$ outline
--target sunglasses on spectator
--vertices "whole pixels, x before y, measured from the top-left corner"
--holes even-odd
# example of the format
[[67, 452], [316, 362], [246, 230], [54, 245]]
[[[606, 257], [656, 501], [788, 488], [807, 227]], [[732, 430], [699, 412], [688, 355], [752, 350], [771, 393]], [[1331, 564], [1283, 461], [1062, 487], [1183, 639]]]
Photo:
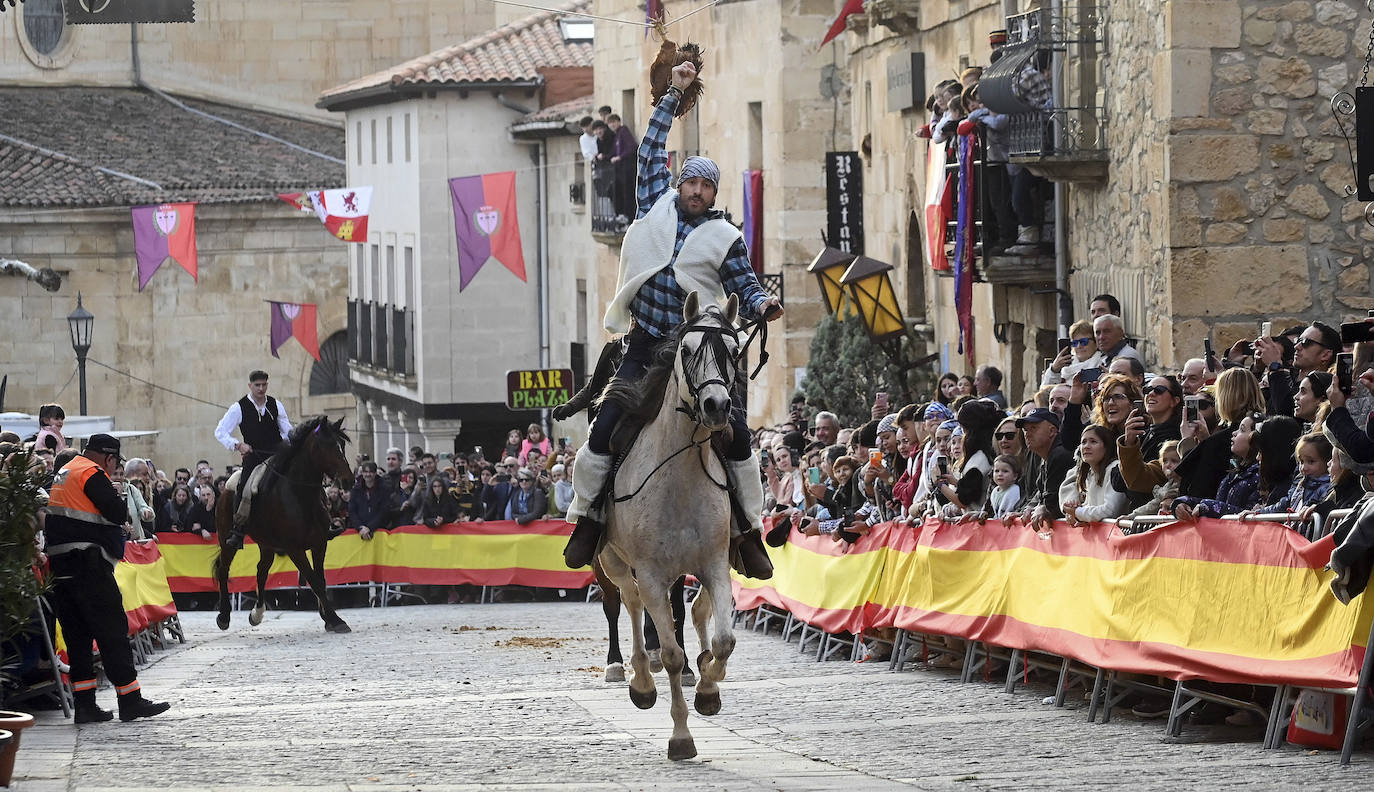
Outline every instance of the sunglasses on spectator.
[[517, 480], [522, 483], [529, 483], [533, 481], [533, 479], [531, 478], [526, 477], [522, 477]]
[[1086, 346], [1093, 342], [1093, 338], [1081, 338], [1077, 339], [1070, 340], [1070, 346], [1076, 348]]
[[1163, 385], [1157, 385], [1144, 388], [1143, 392], [1148, 395], [1162, 395], [1166, 393], [1170, 393], [1171, 389], [1167, 386]]
[[1295, 345], [1305, 348], [1312, 345], [1320, 346], [1327, 349], [1331, 349], [1331, 348], [1317, 339], [1307, 338], [1299, 338]]
[[998, 432], [993, 435], [996, 440], [1009, 440], [1015, 438], [1018, 432], [1012, 431], [1008, 432]]

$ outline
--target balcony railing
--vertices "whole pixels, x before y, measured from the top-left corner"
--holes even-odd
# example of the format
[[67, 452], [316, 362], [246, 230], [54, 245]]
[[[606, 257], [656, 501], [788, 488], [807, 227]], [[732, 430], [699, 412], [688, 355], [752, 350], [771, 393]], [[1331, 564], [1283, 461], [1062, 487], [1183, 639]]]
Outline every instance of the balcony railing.
[[350, 300], [348, 313], [349, 325], [348, 331], [350, 363], [370, 369], [374, 373], [406, 378], [415, 375], [415, 310], [394, 307], [368, 301]]
[[592, 168], [592, 189], [590, 198], [591, 210], [591, 229], [594, 234], [612, 236], [617, 240], [624, 232], [633, 218], [634, 211], [618, 212], [616, 208], [616, 184], [614, 165], [607, 163], [593, 163]]

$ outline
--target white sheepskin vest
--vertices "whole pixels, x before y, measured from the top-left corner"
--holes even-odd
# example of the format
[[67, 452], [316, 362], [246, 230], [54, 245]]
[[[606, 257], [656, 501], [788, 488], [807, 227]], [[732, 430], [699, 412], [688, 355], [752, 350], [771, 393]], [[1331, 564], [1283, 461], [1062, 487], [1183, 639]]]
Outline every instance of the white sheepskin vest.
[[624, 237], [620, 258], [617, 291], [604, 316], [604, 327], [611, 333], [624, 333], [630, 329], [630, 306], [639, 289], [663, 268], [672, 264], [677, 282], [686, 293], [697, 291], [703, 307], [710, 304], [708, 299], [723, 307], [726, 297], [720, 280], [719, 269], [734, 242], [742, 237], [740, 230], [722, 218], [708, 220], [689, 232], [675, 260], [673, 254], [678, 225], [677, 190], [669, 190], [659, 198], [648, 213], [631, 224]]

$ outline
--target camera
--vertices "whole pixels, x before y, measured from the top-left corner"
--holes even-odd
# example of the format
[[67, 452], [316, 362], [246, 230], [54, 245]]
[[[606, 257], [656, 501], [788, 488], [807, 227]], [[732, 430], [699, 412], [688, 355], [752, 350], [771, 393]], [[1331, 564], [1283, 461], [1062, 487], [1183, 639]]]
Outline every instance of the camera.
[[1338, 386], [1342, 393], [1349, 397], [1353, 389], [1353, 354], [1349, 353], [1339, 353], [1336, 357], [1336, 375]]
[[1374, 323], [1362, 322], [1344, 323], [1340, 326], [1341, 339], [1343, 343], [1360, 343], [1374, 341]]
[[1146, 406], [1144, 400], [1134, 400], [1132, 403], [1132, 412], [1137, 413], [1142, 416], [1146, 416]]
[[1099, 367], [1081, 369], [1078, 375], [1079, 381], [1085, 384], [1098, 382], [1103, 374], [1103, 369]]
[[1199, 409], [1199, 397], [1195, 395], [1185, 396], [1184, 403], [1186, 420], [1190, 422], [1196, 422], [1200, 420]]

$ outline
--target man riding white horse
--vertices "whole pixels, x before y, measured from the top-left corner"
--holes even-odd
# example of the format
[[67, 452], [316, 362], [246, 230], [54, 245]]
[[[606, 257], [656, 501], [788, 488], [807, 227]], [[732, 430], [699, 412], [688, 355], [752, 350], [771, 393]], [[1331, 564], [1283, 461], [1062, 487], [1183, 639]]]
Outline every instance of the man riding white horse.
[[[627, 347], [616, 377], [636, 380], [647, 370], [654, 348], [681, 320], [686, 295], [693, 290], [722, 304], [730, 294], [736, 295], [745, 318], [765, 317], [771, 322], [784, 314], [780, 300], [765, 293], [750, 265], [741, 232], [713, 208], [720, 177], [719, 167], [709, 158], [694, 156], [684, 162], [676, 187], [672, 189], [665, 144], [678, 103], [697, 75], [691, 62], [673, 68], [672, 84], [654, 109], [638, 153], [637, 218], [624, 235], [616, 293], [604, 316], [607, 331], [626, 334]], [[761, 538], [763, 496], [758, 460], [751, 452], [743, 388], [737, 390], [730, 418], [732, 434], [724, 460], [732, 491], [750, 523], [748, 528], [732, 525], [731, 554], [737, 571], [760, 580], [771, 577], [772, 567]], [[622, 410], [604, 401], [591, 427], [587, 447], [578, 455], [574, 481], [575, 496], [565, 519], [577, 525], [565, 550], [565, 561], [572, 569], [590, 564], [604, 528], [604, 515], [593, 508], [605, 485], [612, 466], [611, 438]]]

